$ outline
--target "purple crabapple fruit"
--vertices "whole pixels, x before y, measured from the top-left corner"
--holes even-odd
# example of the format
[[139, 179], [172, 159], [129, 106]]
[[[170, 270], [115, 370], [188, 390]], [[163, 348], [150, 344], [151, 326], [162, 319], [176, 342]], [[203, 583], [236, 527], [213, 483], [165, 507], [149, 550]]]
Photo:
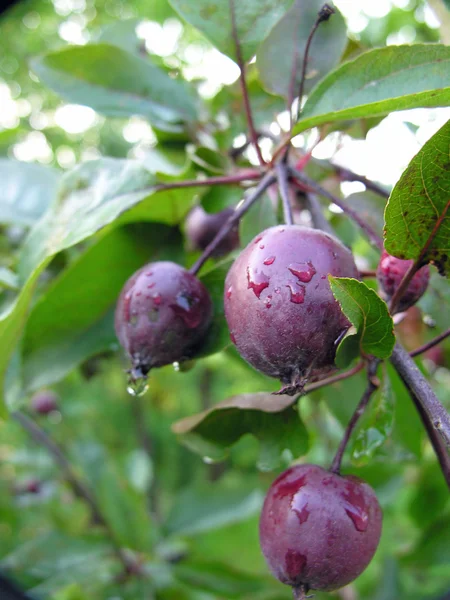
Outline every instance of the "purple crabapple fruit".
[[260, 518], [260, 542], [262, 551], [272, 573], [283, 583], [296, 588], [330, 591], [345, 586], [361, 574], [374, 556], [380, 539], [382, 523], [382, 512], [373, 489], [365, 482], [355, 476], [341, 476], [311, 464], [295, 465], [282, 473], [274, 482], [267, 493]]
[[258, 370], [272, 377], [279, 378], [284, 385], [282, 392], [292, 394], [301, 389], [307, 379], [326, 372], [334, 368], [336, 345], [350, 325], [331, 291], [327, 276], [359, 278], [359, 274], [351, 253], [341, 242], [325, 232], [297, 225], [274, 226], [257, 235], [240, 254], [229, 270], [225, 281], [224, 300], [225, 314], [232, 340], [242, 357]]
[[58, 402], [59, 398], [55, 393], [50, 390], [43, 390], [34, 394], [31, 399], [31, 407], [34, 412], [41, 415], [46, 415], [58, 409]]
[[[386, 300], [390, 301], [405, 275], [413, 263], [413, 260], [403, 260], [391, 255], [385, 250], [383, 250], [377, 269], [377, 279]], [[399, 302], [394, 312], [403, 312], [415, 304], [422, 296], [425, 292], [428, 286], [430, 274], [429, 266], [425, 265], [416, 272]]]
[[179, 265], [169, 261], [161, 261], [147, 264], [132, 275], [123, 288], [116, 307], [115, 322], [116, 334], [132, 363], [131, 375], [136, 379], [145, 376], [151, 368], [185, 360], [191, 357], [192, 353], [201, 342], [208, 330], [212, 317], [213, 307], [208, 291], [198, 278]]
[[[223, 225], [234, 212], [234, 208], [227, 208], [217, 213], [212, 214], [205, 211], [202, 206], [198, 205], [193, 208], [189, 213], [186, 219], [185, 228], [186, 235], [192, 248], [198, 250], [204, 250], [211, 242], [215, 237]], [[229, 253], [239, 246], [239, 239], [238, 228], [236, 225], [225, 238], [215, 249], [211, 255], [217, 257], [225, 255]]]

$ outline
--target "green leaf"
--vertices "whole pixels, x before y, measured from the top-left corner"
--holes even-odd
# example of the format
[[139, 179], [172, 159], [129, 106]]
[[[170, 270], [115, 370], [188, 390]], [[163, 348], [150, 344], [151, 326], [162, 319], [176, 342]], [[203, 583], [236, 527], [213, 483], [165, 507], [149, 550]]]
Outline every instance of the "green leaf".
[[255, 53], [258, 46], [267, 35], [276, 22], [281, 18], [292, 3], [292, 0], [279, 0], [275, 3], [270, 0], [248, 0], [244, 2], [236, 0], [168, 0], [181, 17], [204, 34], [217, 49], [231, 58], [236, 59], [235, 45], [233, 39], [231, 21], [231, 3], [234, 2], [237, 33], [244, 61], [249, 60]]
[[[349, 278], [336, 278], [330, 275], [328, 277], [333, 294], [340, 305], [344, 313], [356, 329], [360, 348], [364, 353], [369, 354], [381, 359], [389, 357], [395, 344], [395, 337], [393, 331], [393, 322], [385, 302], [378, 297], [375, 291], [369, 288], [362, 282]], [[344, 338], [343, 342], [351, 338]]]
[[4, 288], [12, 290], [17, 290], [19, 287], [18, 277], [14, 272], [9, 269], [5, 267], [0, 267], [0, 289]]
[[47, 54], [32, 61], [31, 66], [41, 80], [68, 101], [86, 105], [103, 114], [114, 117], [128, 117], [139, 114], [147, 118], [150, 122], [163, 129], [180, 122], [194, 122], [197, 118], [197, 99], [188, 85], [172, 78], [166, 73], [150, 63], [148, 59], [143, 59], [115, 46], [106, 44], [90, 44], [85, 46], [74, 46]]
[[280, 466], [282, 454], [287, 450], [294, 457], [302, 456], [307, 450], [309, 443], [307, 431], [297, 412], [292, 406], [296, 399], [286, 396], [277, 396], [262, 393], [234, 396], [201, 413], [183, 419], [172, 426], [173, 431], [180, 436], [180, 441], [194, 451], [214, 460], [223, 460], [228, 454], [229, 448], [248, 432], [260, 441], [260, 453], [258, 465], [261, 470], [270, 470]]
[[[296, 98], [299, 90], [305, 45], [312, 28], [317, 19], [318, 13], [323, 5], [323, 0], [310, 0], [306, 3], [302, 0], [296, 0], [290, 9], [274, 27], [259, 48], [257, 54], [257, 66], [264, 87], [271, 92], [287, 98], [292, 93], [290, 89], [291, 73], [295, 69], [296, 77], [293, 91]], [[321, 23], [314, 36], [310, 50], [306, 75], [305, 88], [305, 94], [327, 73], [338, 64], [347, 42], [346, 25], [342, 16], [337, 10], [328, 21]]]
[[382, 384], [374, 394], [367, 409], [362, 416], [357, 426], [353, 439], [351, 450], [353, 461], [356, 465], [363, 465], [368, 463], [391, 434], [393, 429], [394, 413], [394, 404], [395, 400], [388, 377], [384, 377]]
[[[177, 202], [181, 202], [187, 212], [192, 200], [192, 189], [187, 197], [185, 190], [155, 192], [156, 179], [136, 160], [101, 159], [82, 164], [63, 178], [57, 200], [54, 205], [31, 230], [22, 250], [19, 266], [19, 277], [25, 284], [14, 304], [0, 317], [0, 336], [2, 340], [2, 351], [0, 359], [0, 390], [4, 392], [4, 379], [9, 360], [20, 338], [37, 279], [56, 253], [68, 248], [86, 239], [113, 222], [116, 227], [121, 221], [118, 217], [144, 199], [145, 220], [155, 220], [175, 224], [184, 214]], [[78, 356], [89, 347], [90, 340], [81, 340], [82, 350]], [[134, 218], [139, 220], [144, 216], [138, 211]], [[127, 220], [133, 220], [128, 213]], [[178, 198], [179, 191], [183, 194]], [[95, 339], [96, 333], [90, 339]]]
[[245, 485], [235, 486], [229, 486], [225, 480], [213, 486], [205, 485], [190, 487], [178, 493], [166, 522], [165, 527], [169, 535], [175, 535], [190, 536], [228, 526], [245, 520], [258, 513], [262, 505], [263, 495], [261, 491]]
[[[388, 252], [402, 259], [416, 259], [422, 254], [422, 250], [427, 246], [423, 259], [424, 263], [431, 261], [437, 266], [442, 274], [450, 275], [449, 246], [450, 220], [450, 122], [449, 120], [423, 147], [412, 160], [393, 189], [385, 210], [385, 246]], [[433, 232], [432, 242], [428, 244], [429, 238]]]
[[439, 464], [436, 462], [424, 466], [420, 472], [418, 480], [415, 487], [415, 491], [409, 503], [409, 514], [419, 528], [426, 526], [430, 526], [435, 521], [445, 512], [446, 508], [450, 508], [450, 496]]
[[27, 226], [33, 225], [44, 213], [54, 198], [60, 174], [54, 169], [38, 164], [21, 162], [7, 159], [0, 159], [0, 179], [1, 183], [0, 198], [0, 223]]
[[142, 45], [145, 43], [137, 37], [136, 29], [141, 21], [140, 19], [128, 19], [124, 20], [118, 20], [104, 26], [95, 40], [96, 43], [101, 43], [116, 46], [127, 52], [137, 55], [140, 55]]
[[414, 549], [402, 559], [403, 565], [413, 565], [417, 568], [423, 569], [431, 566], [435, 567], [439, 565], [448, 565], [450, 561], [450, 514], [447, 510], [447, 514], [441, 514], [439, 519], [435, 521], [432, 525], [422, 530], [421, 535]]
[[394, 111], [420, 107], [446, 106], [450, 104], [450, 87], [448, 75], [450, 64], [450, 47], [438, 44], [415, 44], [402, 46], [391, 46], [371, 50], [344, 64], [328, 75], [311, 93], [304, 107], [300, 120], [294, 128], [294, 135], [318, 125], [331, 122], [381, 115]]

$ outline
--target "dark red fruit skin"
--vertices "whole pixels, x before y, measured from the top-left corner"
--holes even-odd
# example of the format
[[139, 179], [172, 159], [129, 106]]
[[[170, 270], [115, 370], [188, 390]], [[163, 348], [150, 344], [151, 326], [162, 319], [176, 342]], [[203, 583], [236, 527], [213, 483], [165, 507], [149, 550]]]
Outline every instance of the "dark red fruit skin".
[[58, 396], [53, 392], [49, 390], [44, 390], [34, 394], [31, 399], [31, 407], [34, 412], [41, 415], [46, 415], [53, 411], [58, 410]]
[[133, 369], [137, 371], [136, 375], [144, 375], [153, 367], [158, 367], [189, 358], [194, 348], [203, 339], [210, 325], [213, 310], [209, 293], [199, 279], [178, 264], [172, 262], [162, 261], [147, 264], [135, 273], [126, 283], [121, 293], [117, 304], [115, 316], [115, 325], [117, 337], [131, 360]]
[[242, 357], [260, 371], [293, 386], [306, 375], [310, 376], [333, 368], [337, 339], [349, 328], [349, 323], [332, 294], [327, 276], [359, 278], [359, 274], [350, 251], [335, 238], [321, 231], [296, 225], [272, 227], [259, 234], [240, 254], [230, 269], [225, 281], [224, 300], [225, 314], [232, 340]]
[[[186, 219], [185, 226], [185, 232], [190, 244], [193, 249], [200, 250], [204, 250], [214, 238], [224, 224], [234, 212], [234, 208], [227, 208], [217, 213], [208, 213], [200, 206], [195, 206], [189, 213]], [[211, 256], [218, 257], [228, 254], [239, 246], [239, 237], [237, 225], [214, 250]]]
[[373, 489], [366, 483], [354, 476], [339, 476], [315, 465], [308, 464], [295, 466], [282, 473], [273, 483], [266, 496], [260, 519], [260, 544], [270, 570], [281, 582], [296, 587], [303, 585], [308, 589], [329, 591], [340, 588], [357, 578], [367, 566], [375, 553], [380, 539], [382, 523], [382, 513]]
[[[383, 250], [376, 272], [378, 282], [385, 296], [387, 301], [390, 301], [400, 283], [414, 261], [412, 260], [403, 260], [393, 256]], [[411, 281], [406, 291], [397, 305], [396, 312], [403, 312], [415, 304], [422, 296], [425, 292], [428, 286], [430, 274], [429, 266], [427, 265], [417, 271]]]

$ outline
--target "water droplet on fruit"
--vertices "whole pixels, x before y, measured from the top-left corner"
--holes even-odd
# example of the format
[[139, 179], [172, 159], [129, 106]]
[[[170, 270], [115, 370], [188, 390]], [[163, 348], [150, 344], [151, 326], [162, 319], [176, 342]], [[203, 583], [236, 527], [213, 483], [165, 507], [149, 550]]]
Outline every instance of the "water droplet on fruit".
[[259, 247], [260, 249], [264, 249], [265, 247], [262, 243]]
[[263, 264], [268, 266], [273, 264], [276, 258], [275, 256], [269, 256], [271, 257], [267, 257], [263, 262]]
[[293, 303], [297, 304], [301, 304], [304, 302], [305, 294], [305, 287], [303, 286], [295, 287], [295, 286], [291, 284], [287, 284], [287, 286], [290, 290], [290, 301]]
[[247, 267], [248, 289], [252, 289], [259, 300], [262, 291], [269, 286], [269, 278], [265, 274], [249, 267]]
[[148, 381], [146, 377], [141, 377], [136, 379], [130, 375], [127, 386], [127, 391], [131, 396], [136, 397], [141, 397], [147, 392], [148, 388]]
[[198, 326], [203, 317], [200, 304], [194, 302], [192, 298], [184, 292], [180, 292], [176, 298], [176, 304], [169, 305], [176, 315], [182, 318], [185, 324], [190, 328], [194, 328]]
[[356, 493], [354, 486], [350, 484], [346, 487], [346, 491], [342, 495], [345, 501], [345, 510], [347, 514], [351, 519], [356, 529], [361, 532], [365, 532], [368, 526], [369, 517], [365, 503], [363, 493]]
[[153, 271], [148, 271], [146, 274], [147, 277], [151, 277], [153, 275]]
[[303, 283], [309, 283], [313, 277], [316, 273], [316, 270], [310, 261], [306, 263], [294, 263], [290, 264], [288, 268], [291, 273], [298, 279]]
[[153, 288], [155, 286], [155, 282], [152, 283], [147, 286], [148, 290], [149, 289]]
[[162, 299], [160, 294], [159, 293], [155, 293], [152, 297], [153, 297], [154, 304], [158, 305], [157, 306], [161, 305]]
[[124, 318], [126, 322], [129, 322], [130, 318], [130, 306], [132, 295], [131, 291], [125, 295], [123, 308], [124, 310]]
[[[284, 483], [280, 483], [276, 486], [275, 490], [274, 497], [282, 499], [288, 496], [292, 498], [298, 491], [299, 489], [305, 485], [306, 481], [306, 473], [300, 477], [288, 482]], [[284, 473], [290, 473], [288, 471]]]
[[262, 236], [258, 236], [255, 240], [254, 243], [257, 244], [262, 238]]
[[269, 294], [265, 300], [264, 299], [264, 303], [266, 307], [267, 308], [271, 308], [272, 304], [271, 302], [272, 296], [270, 295]]
[[231, 298], [232, 292], [232, 286], [229, 286], [229, 287], [226, 293], [226, 298], [229, 299]]

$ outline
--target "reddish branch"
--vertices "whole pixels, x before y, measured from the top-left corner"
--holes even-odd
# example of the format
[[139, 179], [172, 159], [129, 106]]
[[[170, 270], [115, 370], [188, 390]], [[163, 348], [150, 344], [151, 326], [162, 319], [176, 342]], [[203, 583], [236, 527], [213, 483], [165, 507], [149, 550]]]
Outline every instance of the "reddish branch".
[[247, 122], [251, 139], [256, 151], [261, 166], [265, 164], [258, 141], [258, 135], [254, 124], [248, 91], [248, 87], [246, 81], [245, 64], [243, 59], [242, 52], [237, 30], [235, 7], [235, 0], [230, 0], [230, 7], [232, 31], [232, 35], [235, 46], [237, 63], [240, 70], [240, 82]]
[[374, 359], [369, 363], [367, 373], [368, 379], [368, 383], [364, 393], [360, 401], [347, 426], [342, 439], [332, 463], [330, 471], [339, 475], [343, 456], [351, 436], [360, 418], [365, 411], [373, 394], [378, 388], [380, 383], [376, 375], [377, 368], [380, 361], [378, 359]]
[[242, 217], [250, 208], [262, 195], [266, 190], [271, 185], [275, 182], [276, 178], [270, 171], [263, 178], [258, 185], [247, 197], [242, 203], [234, 212], [224, 224], [216, 236], [206, 248], [199, 258], [190, 269], [191, 274], [197, 274], [200, 269], [216, 248], [236, 225]]
[[415, 357], [427, 351], [437, 345], [445, 339], [450, 336], [450, 328], [445, 331], [428, 342], [410, 352], [410, 357]]

